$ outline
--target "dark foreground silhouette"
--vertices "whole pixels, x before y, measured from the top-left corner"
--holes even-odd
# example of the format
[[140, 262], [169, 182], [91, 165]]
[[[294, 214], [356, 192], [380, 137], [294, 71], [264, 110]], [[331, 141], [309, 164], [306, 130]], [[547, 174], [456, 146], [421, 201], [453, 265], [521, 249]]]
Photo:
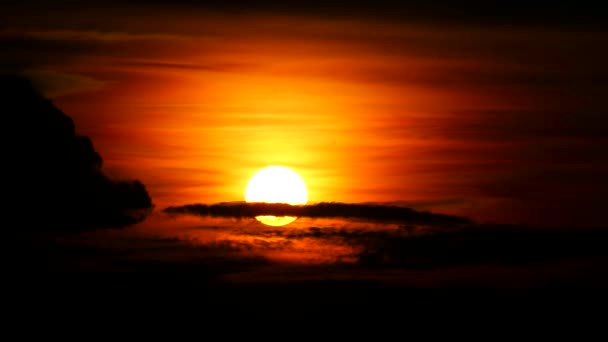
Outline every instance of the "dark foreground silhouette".
[[0, 100], [4, 134], [6, 141], [4, 148], [3, 165], [8, 174], [4, 188], [10, 214], [21, 231], [84, 230], [96, 227], [121, 226], [141, 221], [152, 206], [152, 201], [143, 184], [138, 181], [120, 181], [112, 180], [102, 172], [102, 158], [95, 150], [89, 137], [77, 135], [73, 121], [39, 93], [26, 78], [14, 75], [0, 75]]

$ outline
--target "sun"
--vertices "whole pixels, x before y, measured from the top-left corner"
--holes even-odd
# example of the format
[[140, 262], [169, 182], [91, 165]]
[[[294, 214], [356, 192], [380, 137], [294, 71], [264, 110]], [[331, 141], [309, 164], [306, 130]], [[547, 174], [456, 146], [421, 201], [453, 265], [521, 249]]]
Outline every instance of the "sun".
[[284, 166], [268, 166], [258, 171], [250, 180], [247, 186], [245, 194], [245, 198], [247, 202], [284, 203], [293, 205], [306, 204], [308, 197], [306, 186], [302, 178], [296, 172], [289, 168]]
[[[246, 188], [245, 195], [246, 202], [283, 203], [294, 205], [306, 204], [308, 199], [308, 192], [304, 181], [296, 172], [289, 168], [284, 166], [269, 166], [260, 170], [252, 176]], [[256, 219], [265, 224], [275, 226], [281, 226], [295, 221], [296, 217], [257, 216]]]

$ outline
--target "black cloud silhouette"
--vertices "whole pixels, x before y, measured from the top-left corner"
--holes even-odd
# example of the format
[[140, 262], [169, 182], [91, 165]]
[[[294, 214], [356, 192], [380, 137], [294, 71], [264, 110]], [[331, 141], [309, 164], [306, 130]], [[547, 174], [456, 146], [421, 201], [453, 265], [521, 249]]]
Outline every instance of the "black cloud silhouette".
[[260, 215], [293, 216], [319, 218], [343, 217], [386, 222], [387, 221], [424, 224], [467, 224], [472, 223], [469, 219], [462, 217], [419, 211], [404, 207], [388, 205], [354, 204], [331, 202], [325, 202], [308, 205], [293, 205], [278, 203], [256, 203], [231, 202], [208, 205], [204, 204], [193, 204], [176, 207], [169, 207], [163, 210], [170, 214], [190, 214], [204, 216], [233, 217], [241, 218], [246, 217], [254, 217]]
[[77, 135], [72, 119], [55, 107], [51, 101], [43, 97], [26, 78], [15, 75], [0, 75], [0, 100], [5, 140], [5, 181], [6, 196], [11, 215], [19, 216], [20, 224], [35, 230], [78, 230], [86, 228], [105, 226], [120, 226], [136, 222], [144, 218], [152, 205], [152, 201], [143, 184], [138, 181], [114, 181], [102, 172], [102, 157], [96, 152], [89, 137]]
[[358, 234], [342, 232], [343, 239], [349, 244], [365, 246], [358, 256], [360, 265], [373, 268], [383, 267], [419, 269], [468, 265], [506, 265], [519, 266], [567, 260], [605, 258], [607, 254], [604, 246], [608, 236], [608, 232], [597, 229], [535, 229], [521, 226], [503, 225], [472, 225], [461, 229], [447, 230], [424, 234], [405, 234], [401, 232], [365, 232]]

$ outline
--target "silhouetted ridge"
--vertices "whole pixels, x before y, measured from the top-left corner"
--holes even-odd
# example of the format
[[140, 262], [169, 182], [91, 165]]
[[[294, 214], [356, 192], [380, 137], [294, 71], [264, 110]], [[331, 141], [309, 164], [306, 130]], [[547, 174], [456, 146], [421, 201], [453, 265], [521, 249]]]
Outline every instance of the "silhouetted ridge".
[[13, 75], [0, 75], [0, 91], [4, 132], [8, 138], [5, 147], [7, 159], [3, 163], [9, 174], [7, 181], [8, 199], [11, 214], [20, 215], [18, 221], [30, 228], [46, 230], [51, 229], [77, 229], [104, 226], [119, 226], [136, 222], [144, 218], [148, 209], [152, 207], [152, 201], [143, 184], [138, 181], [113, 181], [102, 172], [102, 158], [94, 149], [92, 141], [88, 137], [77, 135], [73, 121], [39, 93], [26, 78]]
[[193, 204], [176, 207], [168, 207], [163, 211], [173, 214], [189, 214], [205, 216], [234, 217], [254, 217], [260, 215], [291, 216], [321, 218], [341, 217], [348, 218], [356, 218], [383, 221], [392, 221], [418, 223], [434, 223], [461, 224], [472, 223], [469, 219], [462, 217], [417, 211], [409, 208], [394, 206], [338, 203], [334, 202], [326, 202], [308, 205], [293, 205], [277, 203], [251, 203], [235, 202], [233, 203], [221, 203], [208, 205], [204, 204]]

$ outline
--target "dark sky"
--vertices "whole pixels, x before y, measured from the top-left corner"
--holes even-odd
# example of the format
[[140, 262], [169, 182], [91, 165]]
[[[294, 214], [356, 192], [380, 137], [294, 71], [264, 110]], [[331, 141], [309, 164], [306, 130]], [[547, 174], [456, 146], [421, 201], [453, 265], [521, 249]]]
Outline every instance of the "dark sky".
[[138, 7], [160, 6], [165, 7], [186, 7], [231, 12], [269, 12], [285, 14], [298, 14], [328, 16], [347, 16], [374, 17], [383, 19], [443, 23], [503, 25], [552, 26], [559, 27], [596, 29], [601, 30], [606, 28], [606, 10], [596, 2], [584, 1], [568, 3], [502, 2], [474, 1], [416, 1], [270, 1], [207, 1], [187, 0], [165, 1], [140, 0], [118, 1], [89, 1], [85, 7], [82, 2], [65, 0], [52, 2], [27, 0], [3, 5], [4, 9], [17, 8], [25, 12], [50, 8], [99, 7], [121, 7], [127, 5]]

